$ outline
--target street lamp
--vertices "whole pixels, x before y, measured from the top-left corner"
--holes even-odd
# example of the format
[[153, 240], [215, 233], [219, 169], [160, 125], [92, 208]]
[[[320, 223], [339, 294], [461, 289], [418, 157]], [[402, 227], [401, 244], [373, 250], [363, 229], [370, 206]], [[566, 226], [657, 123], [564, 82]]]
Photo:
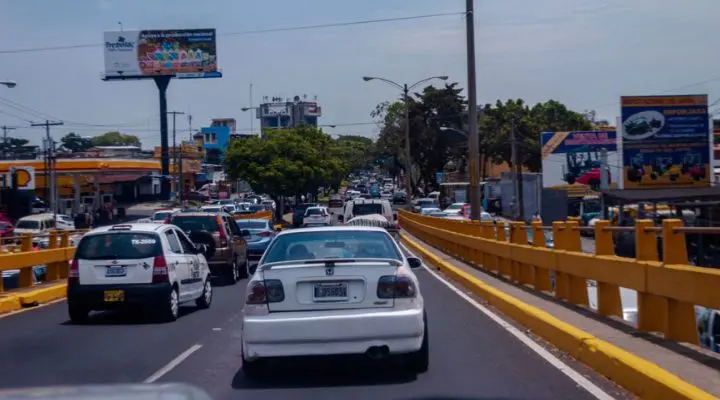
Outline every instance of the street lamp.
[[17, 84], [15, 81], [9, 80], [5, 80], [7, 81], [0, 81], [0, 85], [3, 85], [8, 87], [9, 88], [13, 88], [17, 86]]
[[408, 198], [406, 208], [410, 209], [412, 207], [411, 166], [412, 166], [410, 148], [410, 125], [409, 102], [409, 91], [421, 84], [434, 79], [447, 80], [449, 76], [435, 76], [429, 77], [411, 84], [401, 84], [381, 77], [363, 76], [362, 79], [367, 82], [373, 80], [379, 80], [389, 84], [401, 90], [403, 94], [403, 100], [405, 103], [405, 170], [406, 180], [405, 185]]

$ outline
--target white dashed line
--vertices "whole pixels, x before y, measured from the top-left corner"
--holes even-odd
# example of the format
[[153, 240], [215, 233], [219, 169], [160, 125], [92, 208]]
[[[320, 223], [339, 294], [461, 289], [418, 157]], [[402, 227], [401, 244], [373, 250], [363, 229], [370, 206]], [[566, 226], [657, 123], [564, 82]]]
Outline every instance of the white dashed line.
[[143, 383], [152, 383], [156, 381], [161, 378], [179, 365], [191, 355], [203, 346], [199, 344], [195, 344], [164, 366], [157, 371], [152, 375], [146, 379]]

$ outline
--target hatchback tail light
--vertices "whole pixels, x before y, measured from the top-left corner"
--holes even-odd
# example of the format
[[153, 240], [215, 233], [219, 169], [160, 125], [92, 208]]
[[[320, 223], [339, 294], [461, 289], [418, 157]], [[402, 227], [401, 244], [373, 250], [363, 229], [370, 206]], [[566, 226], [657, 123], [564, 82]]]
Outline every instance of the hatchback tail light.
[[152, 283], [165, 283], [169, 282], [169, 272], [166, 260], [164, 256], [155, 256], [153, 264], [153, 276]]
[[402, 298], [412, 298], [416, 297], [417, 291], [412, 279], [408, 276], [404, 275], [386, 275], [379, 278], [377, 289], [377, 297], [381, 299]]
[[222, 218], [221, 217], [217, 217], [218, 231], [219, 239], [219, 243], [221, 248], [224, 248], [228, 246], [228, 239], [226, 234], [224, 230]]
[[257, 281], [253, 282], [248, 292], [246, 300], [246, 304], [256, 305], [270, 303], [275, 303], [284, 301], [285, 294], [284, 293], [284, 288], [280, 280], [269, 279], [271, 280]]
[[78, 284], [79, 282], [79, 263], [77, 259], [73, 259], [71, 263], [69, 272], [68, 277], [68, 284]]

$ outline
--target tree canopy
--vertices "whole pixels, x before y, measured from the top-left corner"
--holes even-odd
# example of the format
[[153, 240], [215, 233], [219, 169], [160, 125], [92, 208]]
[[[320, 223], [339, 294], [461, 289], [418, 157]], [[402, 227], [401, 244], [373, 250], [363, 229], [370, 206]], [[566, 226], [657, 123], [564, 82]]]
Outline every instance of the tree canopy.
[[341, 145], [321, 130], [310, 126], [301, 126], [296, 128], [267, 131], [262, 138], [256, 137], [244, 140], [236, 140], [232, 142], [224, 157], [225, 169], [233, 179], [242, 179], [248, 182], [255, 191], [276, 196], [293, 196], [308, 192], [315, 193], [318, 187], [337, 186], [349, 171], [349, 163], [342, 160]]
[[[406, 105], [404, 101], [383, 102], [370, 114], [382, 126], [377, 145], [377, 155], [394, 161], [385, 165], [390, 169], [404, 169], [405, 117], [406, 106], [409, 113], [413, 186], [417, 187], [420, 183], [431, 184], [435, 182], [435, 173], [443, 171], [452, 161], [461, 166], [466, 164], [467, 150], [467, 104], [456, 82], [441, 88], [429, 86], [419, 93], [413, 93]], [[518, 147], [518, 163], [534, 172], [541, 169], [541, 154], [540, 133], [547, 131], [578, 130], [589, 130], [593, 128], [594, 110], [581, 113], [570, 110], [555, 99], [529, 106], [523, 99], [510, 99], [480, 106], [478, 115], [479, 151], [482, 159], [498, 163], [511, 163], [511, 132], [514, 128]], [[485, 176], [485, 170], [480, 175]]]
[[63, 149], [69, 152], [73, 153], [86, 151], [94, 146], [91, 139], [86, 137], [82, 137], [75, 133], [71, 132], [61, 138], [60, 142]]
[[129, 134], [123, 134], [119, 132], [115, 131], [111, 131], [98, 136], [93, 137], [91, 140], [93, 146], [134, 146], [141, 147], [141, 141], [137, 136]]

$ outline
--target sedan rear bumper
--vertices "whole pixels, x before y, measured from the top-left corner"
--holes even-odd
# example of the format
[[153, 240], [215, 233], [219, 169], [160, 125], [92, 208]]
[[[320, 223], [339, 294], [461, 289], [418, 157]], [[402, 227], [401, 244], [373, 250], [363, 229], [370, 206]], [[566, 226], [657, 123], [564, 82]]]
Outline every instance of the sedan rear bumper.
[[242, 338], [244, 353], [248, 360], [269, 357], [277, 357], [363, 354], [372, 346], [388, 346], [391, 354], [403, 354], [417, 351], [421, 348], [424, 332], [423, 309], [397, 310], [348, 310], [274, 313], [264, 316], [243, 316]]

